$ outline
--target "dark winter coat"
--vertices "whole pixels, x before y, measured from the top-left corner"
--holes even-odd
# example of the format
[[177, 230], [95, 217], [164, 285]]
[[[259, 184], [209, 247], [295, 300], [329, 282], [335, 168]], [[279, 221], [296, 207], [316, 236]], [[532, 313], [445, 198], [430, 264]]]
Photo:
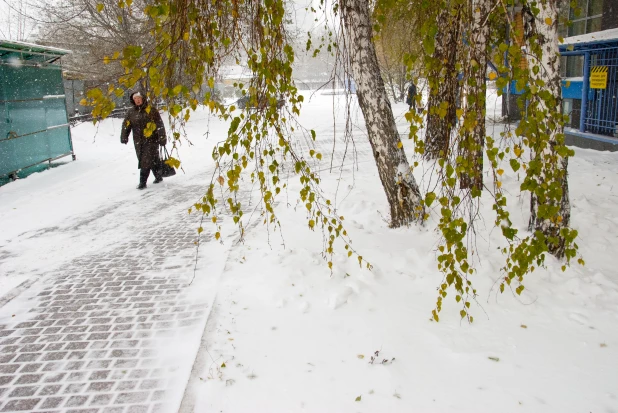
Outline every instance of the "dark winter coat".
[[[156, 169], [160, 163], [159, 146], [165, 145], [167, 141], [165, 129], [162, 119], [158, 111], [154, 107], [150, 106], [149, 114], [146, 110], [148, 104], [144, 96], [142, 106], [137, 106], [134, 101], [133, 94], [129, 97], [133, 107], [129, 109], [122, 125], [121, 142], [124, 144], [128, 143], [130, 133], [132, 132], [135, 149], [138, 160], [138, 169]], [[156, 127], [155, 131], [147, 138], [143, 132], [151, 121]]]
[[406, 102], [408, 105], [412, 105], [415, 99], [417, 92], [416, 86], [413, 83], [409, 86], [407, 94]]

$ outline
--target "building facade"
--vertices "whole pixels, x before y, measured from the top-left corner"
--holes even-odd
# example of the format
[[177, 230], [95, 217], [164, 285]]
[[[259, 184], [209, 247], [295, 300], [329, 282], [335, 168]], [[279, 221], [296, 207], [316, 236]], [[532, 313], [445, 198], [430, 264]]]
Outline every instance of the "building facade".
[[[601, 149], [618, 150], [618, 0], [577, 0], [566, 4], [562, 11], [561, 21], [569, 20], [569, 24], [560, 24], [559, 33], [564, 39], [560, 46], [561, 58], [561, 72], [563, 79], [562, 95], [563, 99], [563, 113], [569, 116], [569, 123], [566, 131], [568, 144]], [[517, 104], [518, 91], [510, 86], [503, 101], [503, 114], [515, 119], [520, 116]], [[513, 16], [515, 22], [521, 22], [521, 16], [516, 9]]]

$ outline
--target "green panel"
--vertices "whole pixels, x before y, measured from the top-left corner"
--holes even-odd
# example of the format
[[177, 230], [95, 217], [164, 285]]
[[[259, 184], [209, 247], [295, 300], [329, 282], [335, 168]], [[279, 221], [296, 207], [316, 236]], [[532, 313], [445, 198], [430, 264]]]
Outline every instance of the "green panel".
[[43, 100], [37, 101], [10, 102], [6, 104], [10, 121], [10, 130], [20, 136], [30, 133], [44, 131], [47, 127], [45, 106]]
[[64, 126], [64, 127], [52, 129], [47, 131], [48, 144], [49, 148], [50, 157], [53, 158], [70, 153], [72, 150], [70, 143], [70, 132], [68, 126]]
[[5, 139], [8, 135], [8, 133], [10, 129], [10, 120], [8, 116], [8, 113], [6, 109], [6, 105], [2, 103], [0, 103], [0, 140]]
[[19, 169], [36, 164], [50, 158], [49, 153], [49, 147], [47, 141], [47, 132], [44, 132], [15, 139], [7, 140], [0, 142], [0, 153], [2, 157], [2, 161], [0, 164], [0, 175], [7, 174]]
[[65, 100], [64, 98], [56, 98], [52, 99], [47, 99], [43, 100], [43, 104], [45, 108], [46, 126], [50, 127], [68, 124], [67, 123], [67, 118]]
[[22, 66], [16, 67], [5, 65], [0, 65], [0, 72], [3, 78], [4, 96], [4, 100], [16, 100], [39, 99], [47, 95], [60, 95], [64, 94], [61, 69], [57, 67], [44, 67]]
[[19, 169], [17, 156], [16, 158], [15, 153], [15, 140], [0, 141], [0, 175], [4, 175], [12, 172]]
[[0, 65], [0, 176], [7, 174], [68, 153], [72, 151], [64, 96], [64, 90], [61, 72], [58, 68], [40, 68], [28, 66], [17, 67]]

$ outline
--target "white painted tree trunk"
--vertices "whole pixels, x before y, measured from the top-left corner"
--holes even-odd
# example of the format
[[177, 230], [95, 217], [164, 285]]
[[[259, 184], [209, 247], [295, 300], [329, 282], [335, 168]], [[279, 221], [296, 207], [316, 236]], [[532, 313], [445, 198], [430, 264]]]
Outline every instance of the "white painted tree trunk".
[[349, 51], [352, 74], [357, 86], [356, 92], [360, 106], [364, 116], [369, 139], [380, 177], [390, 208], [392, 227], [398, 227], [416, 221], [421, 222], [424, 218], [424, 209], [421, 204], [422, 197], [401, 144], [394, 117], [381, 74], [374, 44], [372, 26], [369, 11], [369, 0], [340, 0], [339, 10], [345, 30]]
[[[544, 101], [540, 100], [537, 110], [552, 112], [558, 111], [562, 103], [561, 92], [561, 82], [559, 62], [558, 34], [557, 30], [560, 0], [546, 0], [535, 2], [540, 12], [535, 17], [529, 7], [524, 7], [524, 37], [526, 41], [526, 46], [529, 52], [534, 50], [533, 46], [537, 45], [543, 50], [539, 61], [528, 57], [528, 64], [530, 68], [531, 82], [538, 79], [542, 80], [545, 84], [544, 88], [556, 97], [556, 107], [548, 108]], [[560, 206], [559, 212], [556, 219], [540, 219], [537, 215], [542, 202], [536, 194], [532, 193], [531, 200], [531, 215], [529, 223], [529, 230], [541, 230], [545, 236], [558, 241], [548, 243], [549, 252], [560, 259], [564, 256], [565, 240], [560, 234], [561, 229], [569, 226], [570, 220], [570, 206], [568, 184], [568, 159], [557, 153], [554, 147], [557, 140], [557, 135], [564, 133], [564, 127], [562, 123], [557, 122], [543, 130], [550, 136], [549, 145], [530, 155], [537, 159], [541, 157], [555, 159], [556, 171], [543, 171], [537, 178], [539, 184], [543, 183], [549, 173], [559, 176], [562, 182], [562, 198], [558, 203], [551, 200], [545, 201], [551, 206]], [[532, 69], [533, 65], [538, 65], [540, 70], [535, 74]]]

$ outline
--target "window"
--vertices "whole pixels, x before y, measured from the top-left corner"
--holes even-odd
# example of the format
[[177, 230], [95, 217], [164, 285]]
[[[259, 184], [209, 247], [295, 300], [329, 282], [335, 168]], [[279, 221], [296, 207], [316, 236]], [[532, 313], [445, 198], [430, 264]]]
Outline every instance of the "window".
[[568, 36], [575, 36], [595, 32], [601, 30], [601, 24], [603, 8], [603, 0], [573, 0], [571, 4], [569, 16], [571, 23], [568, 28], [567, 33]]
[[577, 56], [562, 56], [560, 63], [561, 77], [565, 78], [578, 77], [584, 76], [583, 75], [584, 56], [581, 55]]

